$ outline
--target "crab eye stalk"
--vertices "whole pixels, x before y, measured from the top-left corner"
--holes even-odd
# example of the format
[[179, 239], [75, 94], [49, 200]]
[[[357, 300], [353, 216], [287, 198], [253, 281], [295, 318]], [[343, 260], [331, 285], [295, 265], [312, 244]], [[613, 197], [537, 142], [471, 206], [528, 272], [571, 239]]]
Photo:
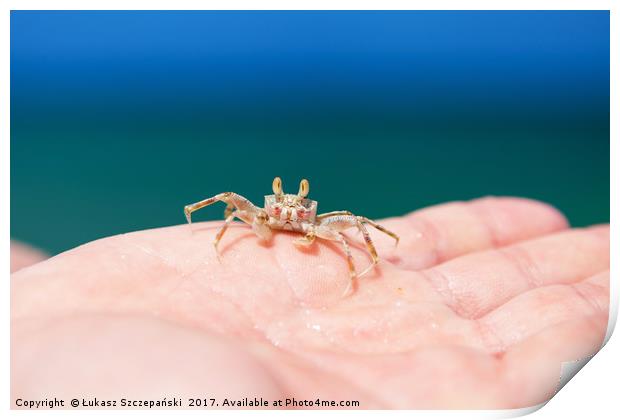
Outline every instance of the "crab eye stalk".
[[300, 182], [300, 184], [299, 191], [297, 195], [299, 199], [303, 199], [304, 198], [308, 195], [309, 191], [309, 184], [308, 180], [304, 179]]
[[272, 188], [277, 200], [280, 201], [281, 198], [283, 194], [282, 183], [280, 177], [275, 177], [272, 184]]

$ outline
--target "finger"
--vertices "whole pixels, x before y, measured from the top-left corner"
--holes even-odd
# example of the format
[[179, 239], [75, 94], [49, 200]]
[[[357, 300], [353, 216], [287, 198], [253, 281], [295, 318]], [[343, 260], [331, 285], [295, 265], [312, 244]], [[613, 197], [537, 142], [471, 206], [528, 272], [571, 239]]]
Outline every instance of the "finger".
[[554, 285], [533, 289], [516, 297], [477, 321], [484, 329], [489, 332], [488, 336], [495, 341], [494, 346], [499, 351], [507, 349], [531, 336], [552, 326], [577, 319], [595, 316], [603, 319], [608, 316], [609, 306], [609, 270], [574, 284], [562, 285]]
[[513, 398], [512, 408], [533, 406], [549, 400], [557, 392], [560, 382], [571, 378], [561, 377], [568, 374], [567, 366], [562, 367], [564, 363], [585, 363], [584, 359], [596, 353], [602, 346], [607, 324], [607, 315], [598, 314], [588, 317], [583, 317], [563, 322], [542, 330], [508, 351], [502, 358], [502, 368], [503, 376], [501, 386], [505, 393]]
[[505, 197], [487, 197], [466, 202], [456, 202], [439, 205], [416, 211], [403, 217], [386, 219], [383, 225], [401, 236], [401, 241], [395, 250], [391, 238], [381, 234], [373, 235], [380, 255], [390, 255], [390, 261], [404, 268], [415, 270], [426, 268], [462, 255], [477, 251], [503, 246], [565, 229], [568, 225], [565, 217], [557, 210], [547, 204], [529, 199]]
[[21, 269], [46, 259], [47, 255], [41, 251], [30, 246], [13, 240], [10, 241], [10, 250], [11, 256], [10, 267], [11, 273], [15, 272]]
[[533, 288], [554, 284], [562, 284], [575, 282], [609, 268], [609, 226], [598, 226], [592, 228], [571, 230], [524, 242], [507, 247], [483, 252], [461, 257], [421, 272], [443, 296], [447, 304], [460, 315], [467, 318], [478, 318], [523, 292]]

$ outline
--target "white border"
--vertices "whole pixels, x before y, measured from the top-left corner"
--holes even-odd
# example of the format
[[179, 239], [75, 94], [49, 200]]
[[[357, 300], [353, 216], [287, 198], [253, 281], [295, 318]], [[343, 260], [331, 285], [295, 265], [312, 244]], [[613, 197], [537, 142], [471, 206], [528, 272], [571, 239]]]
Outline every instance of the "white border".
[[[610, 10], [611, 28], [611, 93], [610, 116], [618, 115], [618, 85], [614, 77], [620, 70], [618, 63], [619, 20], [617, 14], [620, 10], [613, 1], [581, 0], [554, 1], [550, 0], [490, 1], [467, 1], [463, 0], [425, 1], [416, 0], [350, 1], [323, 0], [290, 2], [284, 1], [260, 1], [212, 2], [193, 0], [156, 0], [148, 2], [133, 0], [93, 0], [85, 1], [5, 0], [0, 5], [1, 84], [0, 107], [1, 153], [0, 178], [3, 194], [1, 210], [3, 240], [1, 247], [3, 257], [1, 265], [6, 277], [2, 283], [4, 290], [5, 317], [2, 326], [3, 337], [2, 356], [6, 369], [2, 369], [2, 391], [1, 404], [8, 417], [37, 418], [42, 415], [60, 418], [89, 415], [88, 417], [112, 416], [121, 418], [177, 416], [226, 416], [243, 414], [259, 418], [289, 416], [293, 412], [253, 411], [242, 412], [204, 411], [93, 411], [68, 410], [26, 411], [9, 410], [10, 362], [9, 342], [10, 272], [10, 252], [9, 248], [10, 226], [10, 70], [10, 10], [262, 10], [382, 10], [386, 9], [407, 10]], [[617, 337], [609, 342], [578, 375], [580, 379], [571, 381], [542, 409], [533, 414], [540, 419], [559, 418], [565, 419], [591, 417], [609, 418], [610, 413], [618, 413], [617, 382], [616, 374], [620, 373], [620, 344]], [[361, 410], [348, 414], [365, 417], [376, 415], [405, 418], [417, 417], [450, 418], [502, 418], [528, 414], [540, 407], [519, 410], [455, 411], [386, 411], [376, 412]], [[620, 255], [618, 228], [613, 218], [620, 211], [616, 192], [618, 167], [611, 165], [611, 255]], [[615, 325], [618, 311], [618, 267], [612, 259], [611, 268], [611, 314], [607, 335], [608, 340]], [[617, 138], [618, 130], [617, 118], [611, 117], [610, 136], [611, 140], [611, 164], [618, 154]], [[317, 416], [341, 416], [336, 412], [298, 411], [293, 414], [297, 417]]]

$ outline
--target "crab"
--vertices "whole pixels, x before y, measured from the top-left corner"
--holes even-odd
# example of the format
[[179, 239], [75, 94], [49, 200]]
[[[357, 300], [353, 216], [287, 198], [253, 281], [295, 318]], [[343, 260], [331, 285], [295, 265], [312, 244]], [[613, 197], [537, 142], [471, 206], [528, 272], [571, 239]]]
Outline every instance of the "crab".
[[[224, 192], [184, 207], [184, 211], [187, 221], [191, 224], [191, 216], [193, 212], [217, 202], [223, 202], [227, 204], [224, 214], [225, 220], [223, 225], [217, 233], [213, 243], [217, 257], [220, 258], [218, 244], [232, 221], [236, 218], [250, 225], [256, 235], [266, 241], [270, 240], [272, 236], [272, 230], [281, 230], [299, 232], [305, 235], [294, 240], [295, 245], [308, 247], [318, 238], [333, 241], [340, 242], [346, 255], [351, 280], [361, 277], [375, 267], [379, 260], [375, 247], [367, 229], [366, 224], [392, 237], [397, 245], [399, 240], [398, 235], [364, 216], [358, 216], [349, 211], [334, 211], [317, 215], [318, 202], [307, 198], [309, 191], [309, 182], [304, 178], [300, 183], [298, 194], [284, 194], [280, 177], [275, 177], [272, 184], [273, 194], [265, 196], [264, 208], [260, 208], [244, 197], [233, 192]], [[357, 227], [362, 234], [365, 242], [366, 248], [372, 259], [372, 263], [364, 270], [358, 274], [355, 268], [349, 245], [345, 237], [341, 232], [351, 227]]]

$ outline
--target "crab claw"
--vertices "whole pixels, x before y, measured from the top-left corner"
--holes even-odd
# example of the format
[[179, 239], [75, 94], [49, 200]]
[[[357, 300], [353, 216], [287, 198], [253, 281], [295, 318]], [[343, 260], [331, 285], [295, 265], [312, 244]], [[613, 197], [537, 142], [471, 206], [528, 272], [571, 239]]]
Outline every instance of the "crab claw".
[[258, 236], [265, 241], [269, 241], [272, 237], [272, 232], [270, 228], [267, 224], [254, 221], [252, 224], [252, 229], [257, 236]]
[[311, 238], [307, 236], [303, 236], [298, 238], [293, 241], [294, 245], [304, 247], [309, 247], [314, 242], [314, 238]]

